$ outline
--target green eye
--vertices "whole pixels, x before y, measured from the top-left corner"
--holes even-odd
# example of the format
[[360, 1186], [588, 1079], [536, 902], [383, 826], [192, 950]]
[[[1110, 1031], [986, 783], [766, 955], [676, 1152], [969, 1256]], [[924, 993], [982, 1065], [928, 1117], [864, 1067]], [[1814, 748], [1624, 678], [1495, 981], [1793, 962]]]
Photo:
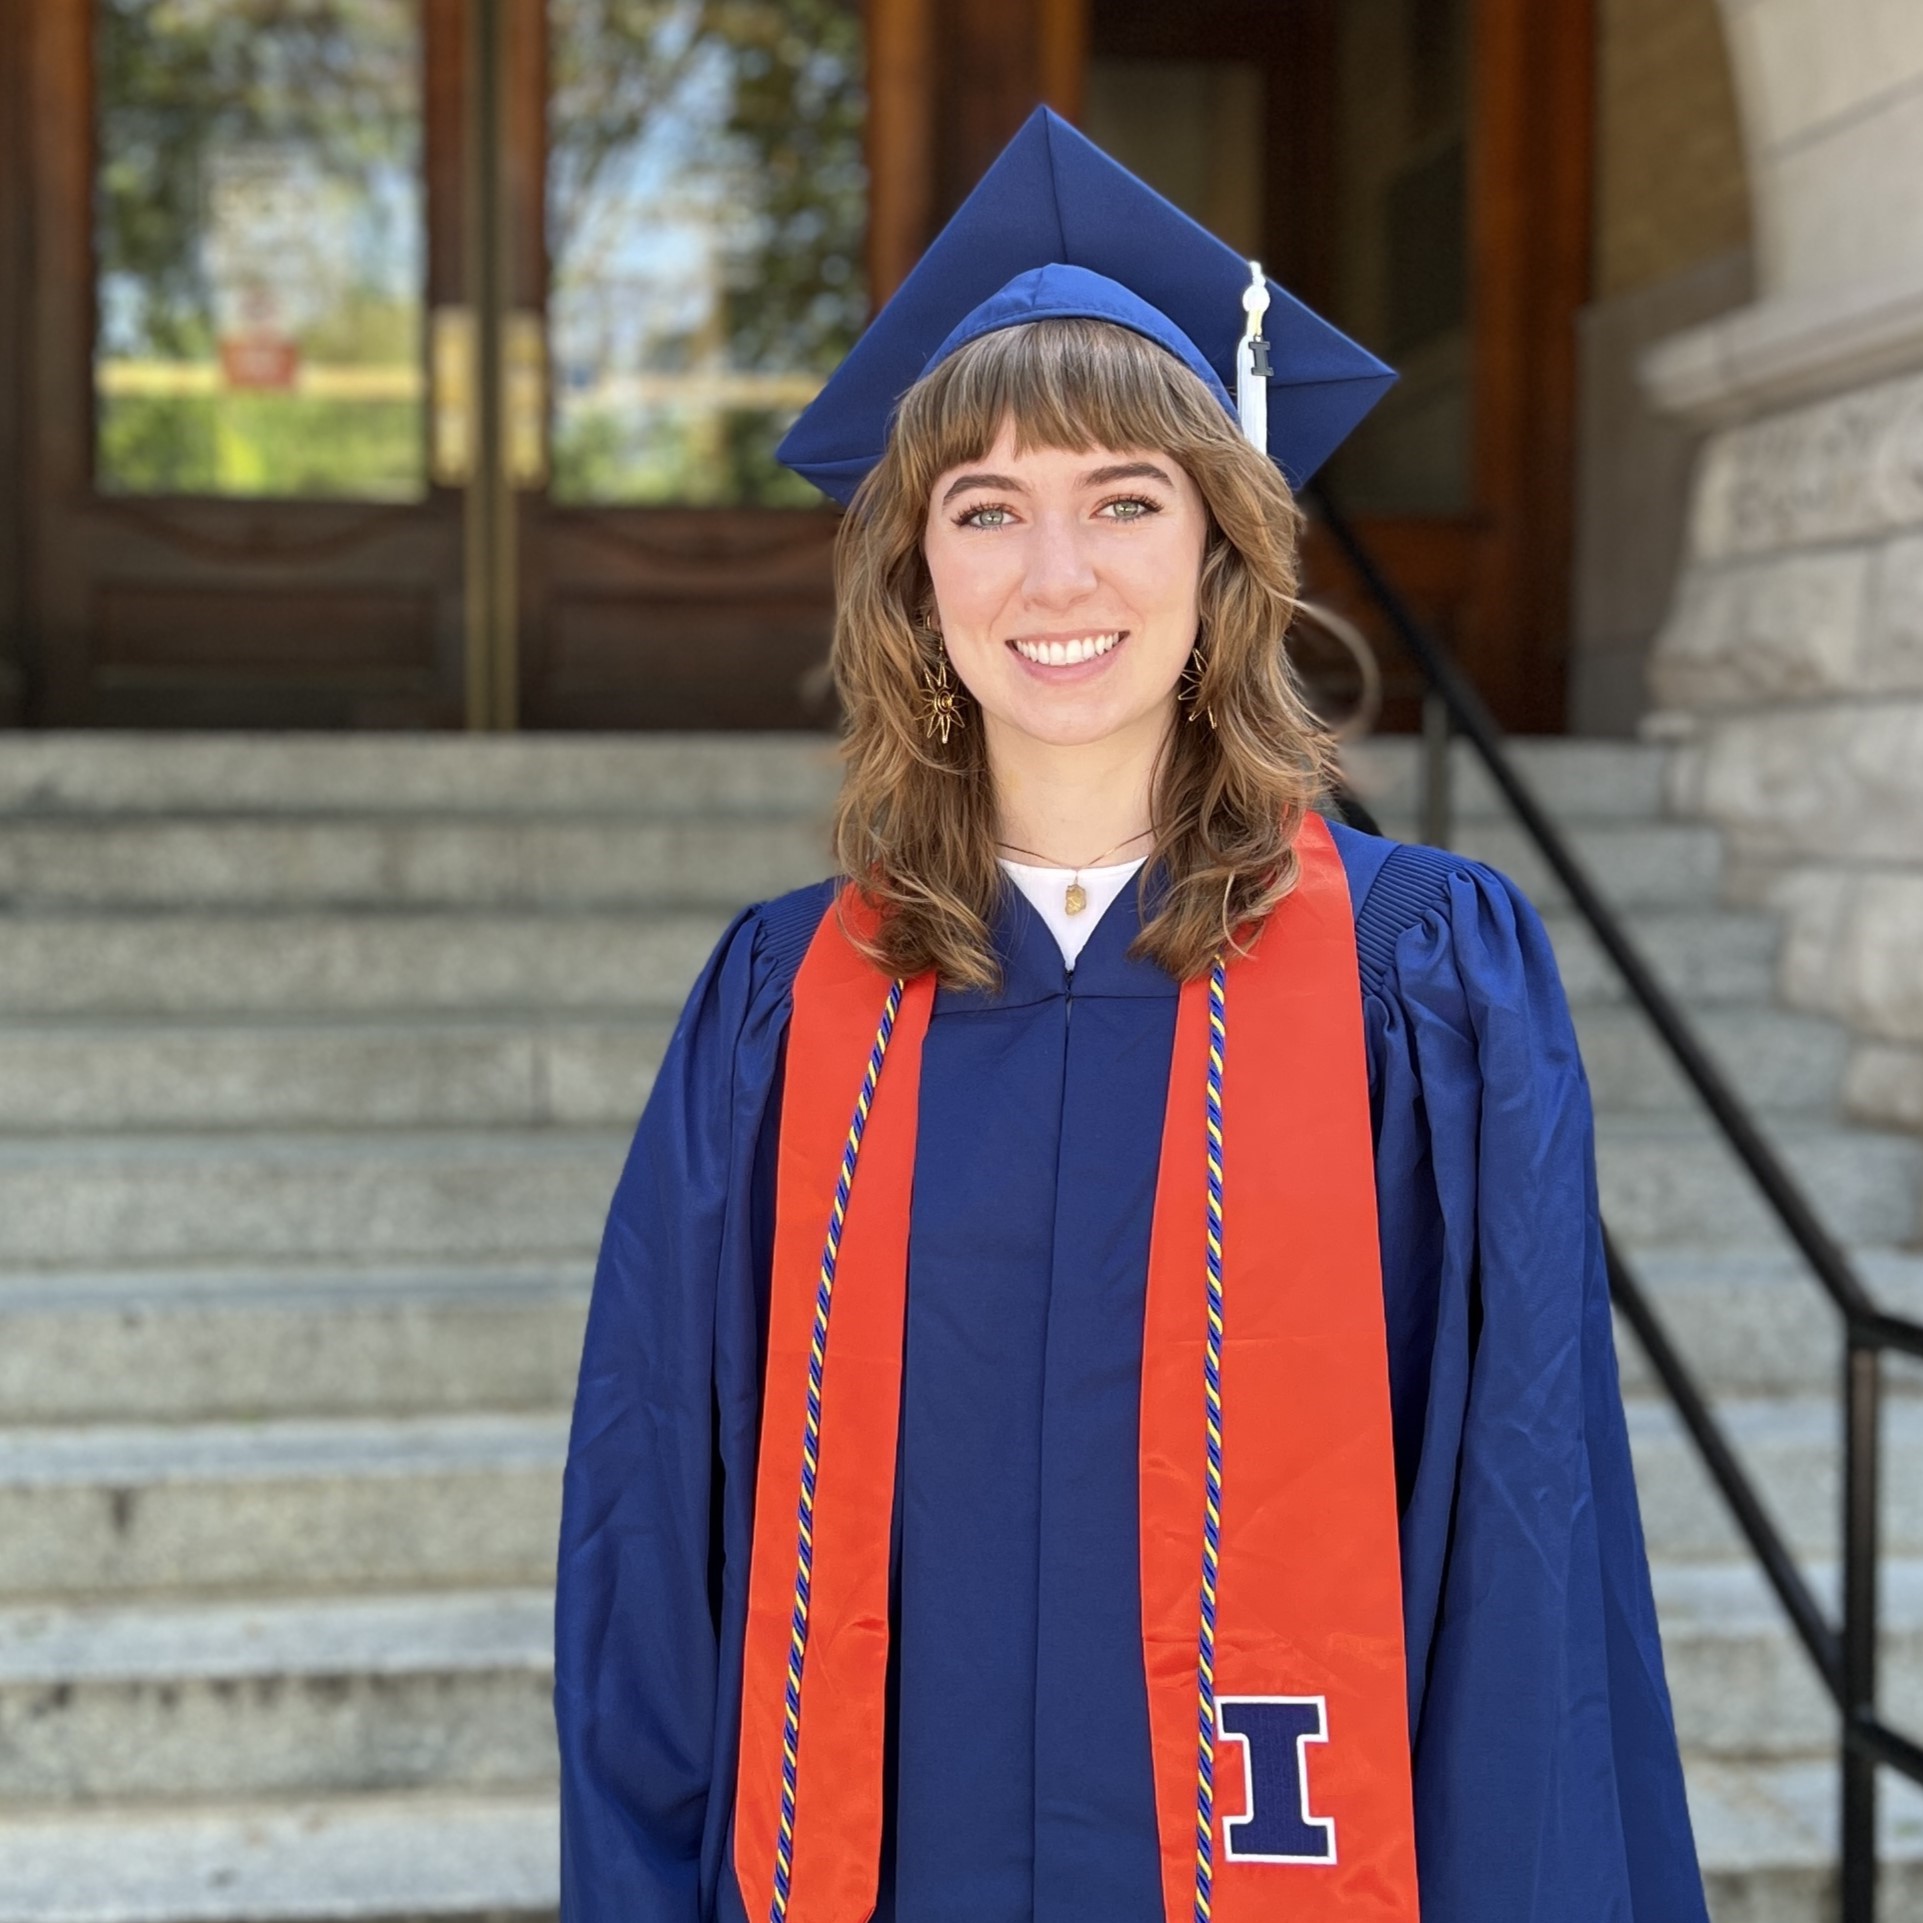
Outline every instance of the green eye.
[[1008, 513], [1007, 508], [996, 506], [984, 506], [965, 511], [959, 518], [961, 525], [979, 528], [999, 528], [1005, 524]]

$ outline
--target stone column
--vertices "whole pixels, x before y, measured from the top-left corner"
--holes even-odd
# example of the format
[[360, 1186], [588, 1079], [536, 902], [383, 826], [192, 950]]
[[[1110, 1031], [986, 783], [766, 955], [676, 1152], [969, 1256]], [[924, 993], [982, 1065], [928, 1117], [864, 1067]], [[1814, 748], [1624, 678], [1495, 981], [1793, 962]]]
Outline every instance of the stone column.
[[1923, 5], [1917, 0], [1720, 0], [1742, 108], [1753, 188], [1759, 296], [1751, 305], [1661, 344], [1643, 362], [1645, 386], [1658, 406], [1709, 432], [1694, 478], [1687, 560], [1654, 657], [1655, 727], [1677, 741], [1676, 802], [1727, 831], [1739, 893], [1782, 905], [1791, 923], [1782, 984], [1790, 1001], [1844, 1019], [1856, 1036], [1847, 1097], [1859, 1118], [1923, 1130]]

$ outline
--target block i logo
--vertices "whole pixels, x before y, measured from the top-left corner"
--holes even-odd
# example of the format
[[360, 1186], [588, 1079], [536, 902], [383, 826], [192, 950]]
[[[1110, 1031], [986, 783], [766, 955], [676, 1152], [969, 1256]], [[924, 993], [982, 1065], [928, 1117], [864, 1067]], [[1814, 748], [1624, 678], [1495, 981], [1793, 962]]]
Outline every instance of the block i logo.
[[1225, 1860], [1232, 1863], [1288, 1863], [1333, 1865], [1337, 1859], [1334, 1819], [1313, 1816], [1310, 1810], [1307, 1745], [1328, 1740], [1325, 1696], [1222, 1696], [1216, 1702], [1218, 1738], [1241, 1745], [1247, 1806], [1239, 1817], [1225, 1817], [1223, 1828]]

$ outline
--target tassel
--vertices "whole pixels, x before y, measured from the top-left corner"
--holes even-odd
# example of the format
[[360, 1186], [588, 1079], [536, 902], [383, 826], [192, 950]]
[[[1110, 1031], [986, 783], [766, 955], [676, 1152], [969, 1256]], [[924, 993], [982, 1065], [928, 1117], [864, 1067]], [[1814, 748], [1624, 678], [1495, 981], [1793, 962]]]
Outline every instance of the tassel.
[[1268, 286], [1260, 263], [1250, 260], [1251, 283], [1241, 296], [1246, 318], [1237, 356], [1237, 403], [1241, 427], [1246, 438], [1265, 455], [1268, 451], [1268, 382], [1272, 371], [1268, 343], [1262, 333], [1263, 320], [1271, 301]]

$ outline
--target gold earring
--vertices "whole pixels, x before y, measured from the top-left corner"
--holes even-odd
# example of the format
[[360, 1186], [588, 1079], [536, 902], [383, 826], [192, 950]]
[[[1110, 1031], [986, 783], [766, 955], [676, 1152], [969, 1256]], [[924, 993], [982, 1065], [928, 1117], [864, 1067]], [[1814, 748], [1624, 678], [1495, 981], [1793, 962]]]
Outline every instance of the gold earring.
[[1216, 723], [1212, 708], [1203, 704], [1201, 692], [1203, 676], [1206, 664], [1199, 640], [1193, 647], [1180, 679], [1178, 697], [1186, 711], [1186, 720], [1192, 723], [1205, 714], [1211, 729], [1215, 729]]
[[937, 630], [935, 637], [939, 652], [937, 669], [933, 673], [924, 665], [922, 669], [923, 688], [922, 713], [926, 735], [931, 738], [938, 733], [943, 747], [949, 743], [951, 730], [965, 725], [960, 705], [960, 692], [949, 680], [945, 642]]

